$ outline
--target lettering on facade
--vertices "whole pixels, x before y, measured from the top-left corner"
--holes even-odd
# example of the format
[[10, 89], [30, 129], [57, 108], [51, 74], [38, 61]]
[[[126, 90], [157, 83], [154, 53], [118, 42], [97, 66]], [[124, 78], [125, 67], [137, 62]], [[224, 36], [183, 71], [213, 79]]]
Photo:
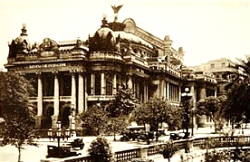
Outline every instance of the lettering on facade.
[[30, 65], [27, 67], [31, 69], [36, 68], [48, 68], [61, 67], [65, 67], [66, 65], [66, 63], [61, 63], [57, 64], [44, 64], [34, 65]]

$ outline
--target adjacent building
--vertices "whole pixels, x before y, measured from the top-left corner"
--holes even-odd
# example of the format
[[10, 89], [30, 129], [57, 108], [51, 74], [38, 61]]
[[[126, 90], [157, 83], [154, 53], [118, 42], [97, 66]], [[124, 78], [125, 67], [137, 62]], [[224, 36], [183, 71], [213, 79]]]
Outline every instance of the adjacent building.
[[227, 90], [226, 90], [225, 86], [229, 84], [228, 83], [232, 82], [237, 76], [242, 75], [243, 77], [243, 71], [237, 68], [235, 68], [236, 63], [233, 61], [227, 58], [222, 58], [218, 59], [212, 60], [198, 66], [192, 67], [196, 72], [205, 74], [214, 75], [215, 78], [218, 84], [217, 87], [217, 94], [220, 95], [225, 95]]

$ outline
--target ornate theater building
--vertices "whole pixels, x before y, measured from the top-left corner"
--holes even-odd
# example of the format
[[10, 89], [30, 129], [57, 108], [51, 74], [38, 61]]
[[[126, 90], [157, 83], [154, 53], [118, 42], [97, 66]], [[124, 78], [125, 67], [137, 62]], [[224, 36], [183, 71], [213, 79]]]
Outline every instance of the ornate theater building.
[[216, 82], [213, 77], [202, 74], [197, 74], [193, 71], [187, 68], [183, 68], [183, 59], [184, 53], [182, 47], [175, 49], [172, 46], [172, 41], [168, 35], [163, 40], [138, 27], [133, 19], [129, 18], [119, 23], [116, 16], [113, 22], [109, 22], [103, 17], [100, 28], [91, 36], [87, 40], [55, 41], [49, 38], [44, 38], [41, 44], [31, 43], [28, 40], [27, 28], [23, 26], [20, 36], [13, 40], [9, 45], [8, 63], [4, 66], [10, 71], [14, 71], [20, 73], [30, 80], [36, 90], [35, 95], [30, 97], [30, 102], [32, 102], [36, 108], [37, 112], [37, 128], [48, 128], [55, 127], [57, 119], [61, 121], [63, 127], [69, 127], [74, 122], [72, 119], [74, 115], [84, 112], [94, 104], [108, 102], [113, 99], [120, 85], [124, 84], [133, 90], [136, 98], [141, 102], [145, 102], [152, 97], [157, 97], [169, 100], [172, 104], [179, 105], [181, 98], [181, 92], [184, 86], [189, 86], [193, 95], [193, 102], [210, 95], [216, 95]]

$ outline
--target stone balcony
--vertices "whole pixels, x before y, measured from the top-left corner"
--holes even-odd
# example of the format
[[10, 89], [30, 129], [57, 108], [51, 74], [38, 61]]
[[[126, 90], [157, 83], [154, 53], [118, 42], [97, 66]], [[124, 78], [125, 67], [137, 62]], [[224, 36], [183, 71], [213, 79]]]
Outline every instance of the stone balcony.
[[122, 58], [120, 54], [116, 52], [110, 51], [96, 51], [91, 53], [90, 52], [89, 59], [92, 60], [122, 60]]
[[90, 101], [109, 101], [114, 99], [116, 97], [113, 95], [94, 95], [92, 96], [88, 96], [87, 100]]

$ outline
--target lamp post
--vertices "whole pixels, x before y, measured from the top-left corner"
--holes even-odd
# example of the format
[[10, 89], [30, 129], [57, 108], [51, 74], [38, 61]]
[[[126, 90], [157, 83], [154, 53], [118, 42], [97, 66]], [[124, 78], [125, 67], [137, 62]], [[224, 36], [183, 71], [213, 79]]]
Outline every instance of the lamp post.
[[52, 129], [49, 129], [48, 132], [48, 136], [50, 141], [51, 141], [53, 133]]
[[[184, 92], [181, 95], [181, 99], [182, 105], [184, 108], [184, 125], [186, 130], [185, 134], [185, 138], [188, 138], [189, 134], [189, 130], [190, 118], [190, 102], [189, 104], [191, 97], [192, 99], [192, 94], [190, 92], [189, 88], [185, 88]], [[193, 133], [193, 126], [192, 127], [192, 135]], [[192, 125], [193, 125], [193, 121], [192, 120]], [[193, 120], [193, 115], [192, 118]]]
[[66, 129], [65, 134], [67, 140], [68, 142], [68, 138], [70, 137], [70, 129]]
[[60, 143], [61, 133], [61, 122], [59, 121], [57, 121], [56, 126], [57, 124], [57, 129], [56, 134], [58, 142], [58, 149], [60, 147]]
[[195, 135], [194, 134], [194, 106], [191, 110], [191, 126], [192, 124], [191, 132], [191, 136]]
[[62, 139], [66, 138], [67, 141], [70, 136], [70, 129], [62, 130], [61, 127], [61, 121], [57, 121], [56, 125], [56, 129], [52, 130], [54, 129], [49, 129], [47, 133], [50, 140], [50, 141], [55, 138], [57, 138], [58, 144], [58, 149], [60, 146], [60, 138], [64, 138]]

